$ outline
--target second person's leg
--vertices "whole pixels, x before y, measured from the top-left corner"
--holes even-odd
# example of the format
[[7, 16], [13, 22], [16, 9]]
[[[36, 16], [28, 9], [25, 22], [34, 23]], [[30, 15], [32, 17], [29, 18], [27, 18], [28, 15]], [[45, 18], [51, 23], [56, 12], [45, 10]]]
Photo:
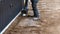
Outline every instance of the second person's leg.
[[25, 9], [28, 13], [28, 0], [25, 0], [24, 11]]
[[22, 12], [21, 16], [22, 15], [23, 16], [27, 16], [28, 12], [28, 0], [25, 0], [24, 6]]

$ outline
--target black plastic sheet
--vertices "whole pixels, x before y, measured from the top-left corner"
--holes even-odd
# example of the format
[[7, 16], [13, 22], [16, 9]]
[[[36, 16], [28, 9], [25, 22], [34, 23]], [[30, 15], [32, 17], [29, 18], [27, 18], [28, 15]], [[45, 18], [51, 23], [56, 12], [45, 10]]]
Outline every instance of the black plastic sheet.
[[20, 11], [21, 9], [22, 11], [23, 3], [24, 3], [23, 0], [0, 0], [0, 33], [11, 21]]

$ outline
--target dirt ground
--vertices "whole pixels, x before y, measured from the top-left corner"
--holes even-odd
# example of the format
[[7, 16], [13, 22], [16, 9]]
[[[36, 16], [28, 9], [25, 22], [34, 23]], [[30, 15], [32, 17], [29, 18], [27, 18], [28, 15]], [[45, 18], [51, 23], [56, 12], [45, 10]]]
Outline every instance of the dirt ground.
[[[8, 31], [5, 32], [4, 34], [60, 34], [60, 10], [59, 7], [58, 7], [59, 5], [58, 5], [59, 3], [58, 3], [59, 0], [57, 1], [55, 0], [52, 1], [51, 0], [47, 1], [47, 0], [45, 0], [43, 1], [43, 0], [40, 0], [38, 4], [39, 15], [40, 14], [40, 20], [36, 21], [33, 20], [32, 17], [21, 17], [19, 16], [18, 19], [15, 21], [16, 23], [9, 27], [12, 27], [12, 28], [8, 29]], [[30, 8], [29, 13], [28, 13], [29, 15], [33, 15], [32, 10], [31, 10], [31, 7], [29, 7]], [[41, 3], [40, 5], [39, 3]], [[45, 3], [47, 3], [46, 5]], [[50, 5], [49, 2], [50, 2]], [[30, 5], [29, 6], [30, 6]], [[44, 5], [44, 6], [43, 5]], [[43, 6], [43, 7], [42, 7]]]

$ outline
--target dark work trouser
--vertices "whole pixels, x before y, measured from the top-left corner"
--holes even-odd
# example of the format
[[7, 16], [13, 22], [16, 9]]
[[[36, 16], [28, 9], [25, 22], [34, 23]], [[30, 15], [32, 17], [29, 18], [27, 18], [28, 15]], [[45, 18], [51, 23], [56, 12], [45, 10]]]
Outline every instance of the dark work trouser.
[[[35, 18], [36, 17], [40, 16], [38, 15], [38, 11], [37, 6], [38, 0], [29, 0], [31, 1], [34, 14]], [[26, 0], [24, 9], [28, 12], [28, 0]]]

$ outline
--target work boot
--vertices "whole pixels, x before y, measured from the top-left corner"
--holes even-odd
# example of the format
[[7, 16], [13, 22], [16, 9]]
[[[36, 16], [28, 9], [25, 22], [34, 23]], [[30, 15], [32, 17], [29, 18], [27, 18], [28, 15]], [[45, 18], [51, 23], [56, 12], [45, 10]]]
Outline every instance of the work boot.
[[33, 18], [34, 21], [40, 20], [39, 16], [36, 17], [35, 15]]
[[26, 10], [22, 10], [21, 12], [21, 16], [27, 16], [27, 11]]

